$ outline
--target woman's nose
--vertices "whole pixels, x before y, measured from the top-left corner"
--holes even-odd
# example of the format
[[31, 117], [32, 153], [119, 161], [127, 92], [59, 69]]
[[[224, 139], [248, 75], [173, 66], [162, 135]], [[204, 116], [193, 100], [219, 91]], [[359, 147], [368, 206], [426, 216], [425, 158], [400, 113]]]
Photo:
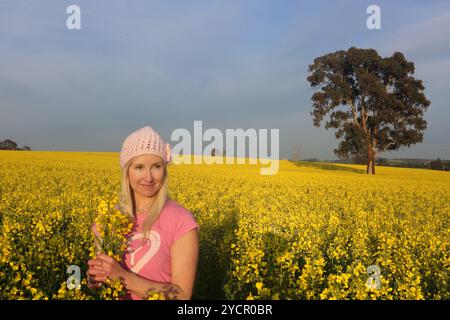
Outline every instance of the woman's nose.
[[153, 181], [153, 175], [152, 177], [151, 169], [145, 171], [145, 175], [144, 177], [146, 181], [151, 182]]

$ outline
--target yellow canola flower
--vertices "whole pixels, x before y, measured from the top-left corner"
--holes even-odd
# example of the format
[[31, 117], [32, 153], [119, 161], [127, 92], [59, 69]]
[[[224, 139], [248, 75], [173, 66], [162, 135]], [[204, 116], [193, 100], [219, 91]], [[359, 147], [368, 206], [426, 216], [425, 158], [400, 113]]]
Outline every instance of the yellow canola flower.
[[[296, 163], [282, 160], [278, 174], [271, 176], [260, 176], [259, 165], [169, 165], [169, 196], [193, 213], [199, 224], [200, 253], [194, 298], [255, 299], [450, 299], [448, 284], [450, 276], [450, 230], [447, 223], [450, 210], [450, 173], [425, 170], [379, 167], [375, 176], [364, 175], [364, 166], [317, 163]], [[45, 152], [41, 151], [23, 152], [0, 151], [0, 299], [119, 299], [123, 291], [121, 283], [110, 282], [97, 291], [88, 289], [85, 282], [86, 262], [100, 250], [120, 261], [126, 246], [124, 235], [132, 228], [132, 222], [115, 209], [121, 174], [117, 164], [118, 153]], [[67, 289], [68, 265], [79, 265], [81, 274], [81, 290]], [[91, 228], [94, 221], [100, 224], [101, 248], [95, 248]], [[161, 298], [151, 294], [150, 298]]]

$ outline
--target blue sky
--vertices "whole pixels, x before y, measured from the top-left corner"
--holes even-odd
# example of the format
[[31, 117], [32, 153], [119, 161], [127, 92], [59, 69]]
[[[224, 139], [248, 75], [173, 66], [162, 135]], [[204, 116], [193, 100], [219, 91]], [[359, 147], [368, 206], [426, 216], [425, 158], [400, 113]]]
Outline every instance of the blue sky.
[[[172, 131], [178, 128], [193, 130], [193, 120], [202, 120], [204, 129], [263, 128], [280, 128], [280, 158], [291, 157], [293, 148], [299, 146], [302, 158], [336, 159], [333, 150], [338, 144], [333, 132], [313, 126], [311, 96], [313, 92], [306, 80], [308, 65], [318, 56], [350, 47], [375, 48], [383, 57], [400, 50], [416, 67], [415, 76], [424, 81], [426, 97], [433, 102], [425, 115], [428, 124], [423, 143], [382, 155], [387, 157], [430, 158], [450, 158], [450, 11], [450, 2], [446, 1], [252, 1], [60, 1], [37, 1], [3, 0], [0, 5], [0, 140], [8, 138], [38, 150], [119, 151], [123, 140], [130, 132], [150, 124], [169, 142]], [[66, 7], [76, 3], [81, 9], [81, 30], [67, 30], [66, 25]], [[366, 26], [366, 7], [376, 3], [381, 9], [381, 30], [369, 30]]]

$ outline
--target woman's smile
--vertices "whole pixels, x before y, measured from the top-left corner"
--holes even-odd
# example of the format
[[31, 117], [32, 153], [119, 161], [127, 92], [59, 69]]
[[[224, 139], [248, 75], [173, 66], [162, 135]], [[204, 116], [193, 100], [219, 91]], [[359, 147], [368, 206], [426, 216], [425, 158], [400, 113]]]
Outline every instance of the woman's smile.
[[152, 187], [156, 184], [154, 183], [152, 184], [141, 184], [141, 186], [146, 187]]

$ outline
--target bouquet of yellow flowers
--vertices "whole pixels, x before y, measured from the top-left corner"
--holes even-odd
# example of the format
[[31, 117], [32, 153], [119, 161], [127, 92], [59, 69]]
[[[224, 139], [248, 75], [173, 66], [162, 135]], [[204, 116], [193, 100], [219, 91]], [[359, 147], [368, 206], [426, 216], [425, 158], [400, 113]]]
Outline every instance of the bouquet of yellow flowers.
[[[109, 201], [101, 200], [98, 206], [97, 215], [94, 221], [98, 234], [94, 234], [95, 241], [94, 241], [90, 251], [90, 257], [95, 258], [97, 254], [102, 253], [116, 259], [119, 263], [127, 248], [127, 242], [126, 235], [131, 231], [133, 224], [128, 217], [121, 212], [115, 205], [118, 202], [116, 198]], [[125, 290], [124, 290], [120, 280], [112, 281], [108, 279], [105, 286], [100, 287], [100, 298], [107, 300], [116, 300], [125, 294]]]

